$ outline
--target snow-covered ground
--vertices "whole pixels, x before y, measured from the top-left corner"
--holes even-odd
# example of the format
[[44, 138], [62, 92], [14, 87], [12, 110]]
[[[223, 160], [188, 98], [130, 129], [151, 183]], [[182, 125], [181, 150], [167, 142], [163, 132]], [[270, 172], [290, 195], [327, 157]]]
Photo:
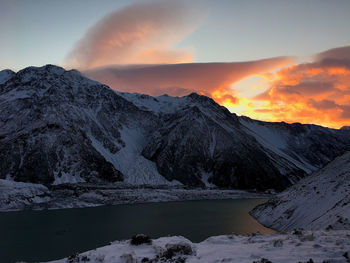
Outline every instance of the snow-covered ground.
[[174, 201], [194, 200], [217, 199], [257, 198], [267, 198], [271, 196], [270, 194], [249, 192], [240, 190], [199, 189], [187, 189], [177, 186], [172, 187], [166, 186], [151, 186], [137, 187], [130, 185], [121, 184], [99, 185], [78, 184], [70, 185], [61, 185], [55, 186], [49, 189], [42, 185], [16, 182], [5, 180], [0, 180], [0, 211], [10, 211], [26, 209], [32, 209], [36, 210], [43, 209], [50, 209], [71, 208], [96, 206], [138, 203]]
[[49, 201], [50, 201], [49, 190], [44, 186], [39, 184], [35, 184], [18, 182], [12, 182], [14, 181], [0, 179], [0, 211], [15, 210], [19, 210], [32, 207], [32, 206], [41, 205]]
[[69, 258], [58, 260], [53, 262], [57, 263], [76, 262], [88, 262], [93, 263], [97, 262], [112, 263], [160, 262], [168, 262], [207, 263], [211, 262], [264, 263], [272, 262], [277, 263], [315, 262], [319, 263], [324, 262], [349, 262], [346, 256], [350, 254], [350, 231], [313, 231], [282, 234], [264, 235], [256, 234], [248, 236], [243, 236], [227, 235], [211, 237], [200, 243], [193, 243], [182, 236], [164, 237], [153, 240], [151, 244], [144, 244], [136, 246], [130, 245], [130, 241], [116, 241], [107, 246], [92, 250], [84, 253], [73, 255]]
[[257, 207], [252, 211], [252, 215], [261, 223], [266, 226], [274, 229], [288, 231], [297, 228], [301, 228], [315, 230], [328, 228], [339, 229], [350, 229], [350, 152], [348, 152], [337, 158], [326, 166], [310, 176], [303, 179], [299, 182], [268, 201], [268, 202]]

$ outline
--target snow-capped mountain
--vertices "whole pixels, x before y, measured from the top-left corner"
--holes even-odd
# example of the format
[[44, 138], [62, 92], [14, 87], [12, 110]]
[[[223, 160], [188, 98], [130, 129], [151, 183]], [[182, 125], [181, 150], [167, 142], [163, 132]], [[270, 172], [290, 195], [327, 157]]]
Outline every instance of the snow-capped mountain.
[[[30, 67], [20, 71], [0, 86], [0, 99], [1, 115], [0, 119], [1, 161], [0, 177], [20, 181], [46, 184], [73, 183], [77, 182], [112, 181], [128, 180], [128, 172], [130, 162], [141, 163], [143, 169], [142, 174], [146, 174], [149, 169], [152, 177], [158, 177], [160, 183], [167, 181], [156, 172], [155, 165], [141, 156], [137, 158], [133, 155], [134, 151], [141, 151], [144, 143], [143, 136], [153, 127], [158, 125], [158, 121], [153, 114], [140, 110], [133, 104], [119, 96], [113, 91], [100, 83], [89, 80], [82, 76], [76, 71], [67, 71], [58, 67], [49, 65], [41, 68]], [[146, 178], [150, 180], [155, 178]]]
[[68, 71], [56, 66], [48, 65], [43, 67], [29, 67], [16, 73], [7, 70], [0, 73], [0, 178], [48, 185], [52, 184], [86, 182], [108, 182], [123, 181], [130, 184], [182, 184], [192, 186], [215, 186], [244, 189], [248, 188], [265, 189], [272, 188], [281, 190], [292, 184], [308, 173], [316, 170], [337, 156], [350, 149], [350, 131], [330, 129], [314, 125], [271, 123], [252, 120], [246, 117], [239, 117], [217, 104], [211, 99], [194, 93], [181, 98], [168, 96], [152, 97], [147, 95], [116, 92], [104, 85], [86, 78], [74, 70]]
[[280, 230], [291, 230], [297, 228], [311, 229], [311, 230], [328, 228], [335, 229], [350, 229], [350, 152], [347, 152], [310, 176], [303, 179], [285, 191], [272, 198], [268, 202], [257, 207], [252, 211], [252, 215], [258, 219], [264, 225]]
[[223, 187], [267, 189], [266, 188], [281, 189], [296, 182], [305, 175], [317, 170], [349, 148], [349, 131], [331, 129], [315, 125], [310, 125], [262, 122], [245, 117], [239, 117], [217, 104], [212, 99], [194, 93], [181, 98], [164, 95], [156, 98], [147, 95], [124, 93], [119, 94], [139, 107], [152, 112], [158, 116], [163, 116], [163, 125], [153, 134], [149, 143], [144, 149], [142, 153], [145, 157], [157, 163], [158, 170], [168, 179], [176, 179], [182, 182], [190, 179], [195, 185], [203, 182], [207, 185], [212, 184]]

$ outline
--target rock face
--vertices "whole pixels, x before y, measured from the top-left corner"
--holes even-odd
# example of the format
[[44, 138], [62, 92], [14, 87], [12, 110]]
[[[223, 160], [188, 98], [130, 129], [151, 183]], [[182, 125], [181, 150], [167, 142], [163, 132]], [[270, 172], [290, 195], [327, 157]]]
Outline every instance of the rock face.
[[291, 230], [297, 228], [311, 229], [312, 230], [329, 228], [330, 229], [350, 229], [350, 152], [348, 152], [333, 161], [317, 172], [303, 179], [285, 191], [270, 200], [266, 203], [255, 208], [251, 213], [256, 218], [264, 225], [280, 230]]
[[108, 182], [123, 181], [130, 184], [182, 184], [192, 186], [216, 186], [228, 188], [254, 189], [284, 189], [309, 173], [316, 170], [345, 151], [350, 149], [350, 130], [337, 130], [311, 125], [261, 122], [237, 116], [207, 97], [194, 94], [179, 98], [166, 96], [154, 97], [146, 95], [116, 92], [104, 85], [86, 78], [75, 70], [67, 71], [59, 67], [48, 65], [43, 67], [30, 67], [15, 73], [8, 70], [0, 72], [0, 179], [12, 179], [16, 181], [39, 183], [47, 185], [65, 183], [88, 182]]
[[151, 140], [142, 153], [147, 158], [156, 162], [159, 172], [169, 180], [175, 179], [183, 183], [194, 186], [204, 184], [213, 184], [221, 187], [244, 188], [258, 188], [262, 189], [271, 188], [281, 189], [289, 185], [289, 180], [286, 176], [281, 175], [268, 156], [264, 153], [264, 149], [249, 135], [244, 132], [236, 115], [232, 114], [208, 98], [192, 93], [188, 98], [194, 101], [194, 105], [176, 112], [165, 119], [161, 128], [152, 136]]

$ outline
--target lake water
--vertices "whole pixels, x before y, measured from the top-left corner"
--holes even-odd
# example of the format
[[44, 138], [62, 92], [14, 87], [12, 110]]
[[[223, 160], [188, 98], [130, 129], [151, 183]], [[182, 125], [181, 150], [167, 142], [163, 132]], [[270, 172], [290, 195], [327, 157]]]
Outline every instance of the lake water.
[[0, 262], [26, 261], [30, 262], [41, 261], [47, 261], [66, 257], [76, 252], [81, 252], [105, 245], [114, 240], [130, 239], [132, 235], [139, 233], [147, 234], [154, 238], [170, 235], [182, 235], [194, 242], [200, 242], [210, 236], [224, 234], [247, 234], [258, 231], [264, 234], [269, 233], [274, 233], [274, 231], [264, 227], [251, 217], [248, 212], [257, 205], [266, 201], [266, 199], [237, 199], [233, 200], [210, 200], [175, 202], [139, 204], [111, 206], [106, 206], [87, 208], [38, 211], [27, 211], [0, 213]]

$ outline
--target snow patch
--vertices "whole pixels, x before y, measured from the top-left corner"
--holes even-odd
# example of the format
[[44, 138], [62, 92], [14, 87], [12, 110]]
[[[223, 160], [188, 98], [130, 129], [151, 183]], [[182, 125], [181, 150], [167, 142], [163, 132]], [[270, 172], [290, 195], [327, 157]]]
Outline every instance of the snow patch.
[[72, 175], [68, 173], [62, 171], [60, 172], [61, 176], [60, 177], [58, 172], [54, 172], [54, 182], [52, 183], [53, 185], [66, 184], [72, 184], [85, 182], [85, 180], [78, 175]]
[[145, 110], [151, 111], [158, 114], [163, 113], [173, 113], [185, 107], [188, 101], [188, 97], [173, 97], [166, 95], [159, 96], [157, 97], [153, 97], [148, 95], [136, 93], [116, 92], [116, 93], [134, 104], [138, 107]]
[[211, 187], [215, 187], [215, 185], [211, 183], [208, 182], [208, 179], [213, 176], [213, 173], [212, 172], [208, 173], [206, 172], [202, 172], [202, 176], [201, 179], [205, 186], [211, 188]]
[[118, 170], [122, 172], [124, 176], [124, 182], [129, 184], [136, 185], [146, 184], [153, 185], [179, 185], [180, 183], [175, 180], [171, 182], [167, 180], [159, 174], [155, 163], [143, 157], [141, 153], [147, 142], [147, 138], [143, 135], [141, 131], [124, 126], [120, 131], [122, 141], [125, 143], [125, 147], [121, 148], [117, 153], [113, 154], [107, 149], [103, 147], [102, 143], [98, 141], [95, 137], [90, 134], [88, 136], [90, 139], [94, 148], [108, 161]]

